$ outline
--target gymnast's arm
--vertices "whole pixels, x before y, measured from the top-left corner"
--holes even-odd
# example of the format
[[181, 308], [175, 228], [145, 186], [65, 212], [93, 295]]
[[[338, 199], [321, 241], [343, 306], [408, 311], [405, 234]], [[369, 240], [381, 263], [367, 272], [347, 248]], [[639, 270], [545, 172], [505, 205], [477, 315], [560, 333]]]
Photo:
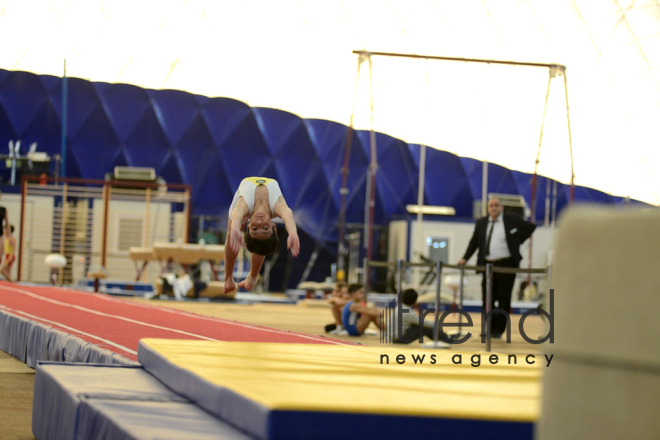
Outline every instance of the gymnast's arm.
[[228, 245], [237, 255], [244, 243], [244, 239], [241, 231], [245, 226], [244, 218], [249, 212], [247, 205], [243, 199], [240, 197], [232, 213], [228, 226], [229, 231], [228, 234]]
[[375, 308], [369, 308], [359, 303], [353, 302], [350, 306], [350, 310], [351, 312], [355, 312], [373, 317], [378, 317], [380, 313], [380, 310]]
[[287, 245], [287, 249], [290, 249], [294, 257], [298, 257], [300, 246], [299, 239], [292, 211], [286, 203], [283, 197], [280, 196], [274, 207], [274, 214], [280, 217], [284, 221], [286, 229], [288, 233]]

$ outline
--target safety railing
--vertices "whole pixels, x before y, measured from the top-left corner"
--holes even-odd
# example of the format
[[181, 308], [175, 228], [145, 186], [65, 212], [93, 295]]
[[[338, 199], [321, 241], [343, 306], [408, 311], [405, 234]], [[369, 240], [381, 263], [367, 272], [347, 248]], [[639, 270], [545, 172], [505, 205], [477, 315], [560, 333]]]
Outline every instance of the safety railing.
[[[371, 268], [394, 268], [396, 272], [397, 292], [401, 292], [403, 288], [403, 269], [412, 267], [433, 269], [435, 273], [434, 334], [434, 341], [433, 345], [437, 348], [446, 348], [450, 345], [437, 340], [439, 333], [437, 328], [440, 315], [440, 304], [443, 269], [451, 269], [459, 271], [459, 278], [458, 301], [456, 305], [456, 310], [463, 311], [464, 293], [464, 277], [466, 272], [484, 273], [486, 277], [486, 295], [485, 314], [487, 321], [485, 339], [486, 346], [485, 351], [490, 352], [492, 335], [491, 328], [492, 320], [490, 316], [493, 291], [493, 273], [516, 274], [530, 274], [545, 275], [550, 279], [551, 268], [514, 268], [494, 266], [491, 262], [483, 266], [455, 265], [440, 262], [433, 263], [413, 262], [407, 262], [401, 259], [394, 262], [385, 262], [364, 259], [364, 273], [367, 277]], [[459, 312], [458, 332], [447, 336], [450, 339], [456, 340], [465, 336], [462, 332], [463, 321], [462, 323], [463, 314]], [[509, 322], [507, 329], [509, 336], [511, 327]]]

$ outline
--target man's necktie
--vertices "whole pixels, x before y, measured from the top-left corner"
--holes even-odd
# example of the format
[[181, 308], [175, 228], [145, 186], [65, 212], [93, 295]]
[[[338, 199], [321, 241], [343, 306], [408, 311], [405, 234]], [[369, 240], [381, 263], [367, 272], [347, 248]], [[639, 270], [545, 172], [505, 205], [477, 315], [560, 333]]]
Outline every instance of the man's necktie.
[[486, 256], [489, 256], [490, 254], [490, 247], [491, 239], [494, 227], [495, 221], [491, 221], [491, 226], [488, 234], [486, 246]]

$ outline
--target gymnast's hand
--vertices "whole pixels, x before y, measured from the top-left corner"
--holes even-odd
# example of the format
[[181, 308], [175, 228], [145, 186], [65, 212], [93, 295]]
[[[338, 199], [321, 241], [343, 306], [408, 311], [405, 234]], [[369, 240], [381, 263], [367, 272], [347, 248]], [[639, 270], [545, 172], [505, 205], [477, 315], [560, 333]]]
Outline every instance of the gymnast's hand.
[[299, 255], [299, 251], [300, 247], [299, 238], [297, 235], [289, 235], [287, 241], [287, 249], [290, 249], [293, 256], [296, 257]]
[[244, 245], [244, 240], [243, 233], [239, 230], [232, 229], [230, 237], [230, 246], [232, 250], [236, 253], [238, 253], [243, 245]]

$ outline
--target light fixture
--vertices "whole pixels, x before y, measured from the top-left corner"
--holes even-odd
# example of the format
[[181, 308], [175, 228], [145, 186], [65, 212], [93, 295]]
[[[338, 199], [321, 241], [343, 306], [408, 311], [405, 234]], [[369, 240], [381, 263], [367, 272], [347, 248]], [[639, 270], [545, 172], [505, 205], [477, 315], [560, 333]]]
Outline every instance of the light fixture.
[[435, 206], [421, 205], [423, 206], [415, 205], [406, 205], [406, 209], [408, 213], [413, 214], [417, 214], [419, 213], [423, 214], [436, 215], [450, 215], [452, 216], [456, 214], [455, 208], [448, 206]]

